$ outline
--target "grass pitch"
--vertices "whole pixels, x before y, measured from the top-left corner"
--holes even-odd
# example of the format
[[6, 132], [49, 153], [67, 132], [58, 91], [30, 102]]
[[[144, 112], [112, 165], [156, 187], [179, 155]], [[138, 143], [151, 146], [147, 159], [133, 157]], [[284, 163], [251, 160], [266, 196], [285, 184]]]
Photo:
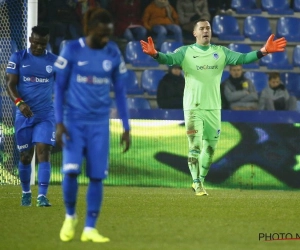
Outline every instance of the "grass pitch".
[[[230, 249], [278, 249], [283, 250], [300, 249], [300, 240], [283, 240], [265, 241], [266, 237], [259, 240], [260, 233], [276, 236], [276, 233], [292, 236], [300, 235], [299, 220], [300, 195], [299, 191], [219, 190], [208, 190], [209, 197], [196, 197], [190, 188], [157, 188], [119, 187], [106, 186], [104, 190], [105, 194], [103, 206], [97, 227], [102, 234], [110, 238], [111, 242], [102, 244], [96, 243], [80, 243], [80, 237], [83, 227], [85, 212], [85, 198], [86, 186], [80, 186], [77, 210], [79, 221], [75, 238], [72, 242], [65, 243], [60, 241], [59, 233], [65, 214], [60, 186], [50, 186], [48, 197], [53, 206], [49, 208], [37, 208], [35, 198], [32, 207], [20, 207], [20, 187], [8, 185], [0, 187], [0, 249], [41, 250], [77, 249], [130, 250], [186, 250], [203, 249], [207, 250]], [[34, 198], [38, 188], [35, 185], [32, 189]]]

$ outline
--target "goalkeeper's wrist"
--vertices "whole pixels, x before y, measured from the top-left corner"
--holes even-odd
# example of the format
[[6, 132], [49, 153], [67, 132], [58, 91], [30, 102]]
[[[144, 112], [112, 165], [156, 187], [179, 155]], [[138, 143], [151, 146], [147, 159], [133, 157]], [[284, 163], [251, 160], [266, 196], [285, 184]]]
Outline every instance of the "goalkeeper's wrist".
[[267, 47], [264, 47], [259, 50], [262, 52], [263, 56], [268, 55], [266, 54], [270, 54], [269, 53], [266, 48]]
[[155, 54], [151, 56], [155, 59], [158, 59], [159, 57], [159, 53], [158, 52]]

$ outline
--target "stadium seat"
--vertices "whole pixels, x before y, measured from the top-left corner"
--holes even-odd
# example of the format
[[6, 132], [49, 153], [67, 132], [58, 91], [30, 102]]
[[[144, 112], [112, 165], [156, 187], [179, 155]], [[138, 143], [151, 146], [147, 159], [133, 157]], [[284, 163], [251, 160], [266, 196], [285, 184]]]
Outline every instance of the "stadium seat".
[[127, 101], [128, 109], [151, 109], [151, 107], [149, 102], [146, 98], [140, 97], [133, 97], [131, 98], [127, 98]]
[[296, 12], [300, 12], [300, 0], [294, 0], [293, 3], [293, 10]]
[[268, 18], [267, 17], [259, 16], [247, 16], [244, 21], [244, 34], [246, 38], [248, 38], [253, 41], [261, 41], [266, 42], [269, 37], [272, 33], [271, 26]]
[[257, 71], [248, 71], [244, 73], [244, 75], [247, 79], [251, 80], [251, 81], [254, 85], [256, 89], [256, 91], [260, 94], [263, 89], [268, 85], [268, 75], [266, 73]]
[[142, 88], [150, 95], [156, 95], [159, 82], [163, 77], [166, 73], [164, 70], [154, 69], [148, 69], [142, 72], [141, 80]]
[[126, 81], [126, 93], [129, 94], [137, 95], [142, 94], [144, 93], [143, 89], [139, 86], [139, 84], [135, 71], [133, 70], [128, 69], [128, 79]]
[[217, 15], [213, 17], [212, 31], [213, 29], [213, 34], [219, 38], [221, 40], [243, 41], [245, 37], [240, 33], [239, 26], [236, 18], [232, 16], [226, 15]]
[[148, 55], [144, 53], [143, 53], [140, 42], [138, 41], [131, 41], [127, 43], [125, 51], [125, 61], [128, 63], [132, 64], [132, 66], [137, 67], [155, 67], [159, 66], [158, 62]]
[[285, 51], [281, 52], [279, 52], [271, 54], [269, 54], [261, 58], [260, 61], [259, 60], [261, 66], [265, 66], [269, 69], [274, 69], [279, 70], [286, 69], [288, 70], [293, 69], [293, 65], [290, 64], [288, 60], [287, 52]]
[[229, 71], [225, 71], [225, 69], [222, 74], [221, 80], [221, 84], [222, 83], [230, 76]]
[[282, 18], [278, 19], [276, 27], [276, 35], [279, 39], [279, 37], [284, 37], [286, 38], [288, 42], [299, 42], [300, 40], [300, 18], [292, 17], [280, 17]]
[[257, 7], [256, 0], [232, 0], [231, 4], [231, 8], [236, 11], [237, 14], [261, 14], [262, 10], [261, 9]]
[[164, 41], [161, 47], [161, 52], [164, 53], [168, 53], [172, 52], [176, 49], [184, 45], [183, 44], [183, 43], [176, 41], [168, 41], [170, 42], [165, 41], [165, 43]]
[[298, 45], [294, 47], [293, 52], [293, 60], [292, 58], [293, 62], [293, 66], [296, 67], [300, 67], [300, 45]]
[[18, 48], [16, 42], [13, 40], [5, 38], [1, 38], [0, 41], [0, 53], [1, 55], [0, 60], [0, 64], [5, 63], [6, 65], [12, 53], [17, 52], [18, 50]]
[[286, 88], [290, 94], [294, 96], [298, 99], [300, 99], [300, 75], [299, 73], [291, 72], [285, 72], [287, 73], [282, 73], [280, 74], [280, 78], [283, 83], [286, 87]]
[[[252, 49], [250, 45], [248, 44], [231, 43], [230, 43], [228, 46], [229, 49], [238, 52], [243, 53], [247, 53], [252, 51]], [[245, 64], [244, 63], [243, 68], [248, 69], [255, 69], [259, 68], [259, 64], [256, 62], [252, 62], [254, 63]]]
[[268, 12], [268, 14], [273, 15], [271, 14], [280, 15], [291, 15], [294, 13], [293, 9], [290, 8], [290, 5], [289, 0], [261, 0], [261, 5], [263, 10]]
[[297, 100], [297, 111], [300, 111], [300, 101]]

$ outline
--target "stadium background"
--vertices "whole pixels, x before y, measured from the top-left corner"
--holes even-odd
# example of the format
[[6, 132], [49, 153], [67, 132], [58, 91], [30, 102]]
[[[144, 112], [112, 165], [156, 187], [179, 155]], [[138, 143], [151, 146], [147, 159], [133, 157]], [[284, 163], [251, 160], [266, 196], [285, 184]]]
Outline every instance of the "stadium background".
[[[222, 111], [223, 116], [221, 139], [214, 157], [214, 161], [207, 179], [207, 187], [212, 188], [270, 189], [288, 189], [300, 187], [299, 178], [300, 166], [298, 162], [300, 158], [299, 139], [298, 112], [262, 112]], [[105, 183], [109, 185], [174, 187], [189, 187], [191, 180], [186, 161], [187, 149], [187, 142], [184, 131], [182, 111], [165, 111], [156, 109], [144, 111], [131, 110], [132, 140], [132, 149], [126, 154], [122, 154], [119, 142], [121, 127], [116, 112], [112, 108], [111, 117], [111, 134], [110, 171], [109, 176]], [[7, 61], [11, 53], [18, 49], [25, 48], [27, 39], [27, 1], [9, 0], [0, 0], [0, 20], [1, 24], [0, 57], [1, 106], [0, 147], [0, 184], [18, 184], [18, 176], [17, 169], [18, 155], [15, 145], [13, 123], [14, 108], [5, 91], [5, 69]], [[59, 184], [61, 180], [60, 168], [61, 160], [61, 149], [57, 147], [53, 149], [52, 162], [52, 184]], [[83, 175], [79, 178], [81, 185], [88, 182]]]

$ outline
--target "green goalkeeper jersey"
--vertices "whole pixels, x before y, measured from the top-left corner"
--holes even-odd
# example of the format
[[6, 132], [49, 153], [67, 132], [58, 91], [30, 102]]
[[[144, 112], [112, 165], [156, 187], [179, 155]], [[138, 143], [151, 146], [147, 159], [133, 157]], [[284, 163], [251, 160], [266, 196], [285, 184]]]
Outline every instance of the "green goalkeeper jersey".
[[245, 53], [234, 52], [223, 46], [216, 45], [202, 46], [195, 44], [180, 47], [172, 53], [167, 54], [159, 53], [158, 62], [162, 64], [172, 65], [176, 64], [181, 65], [184, 72], [185, 80], [185, 86], [183, 102], [184, 110], [201, 109], [210, 110], [217, 109], [221, 109], [220, 82], [223, 71], [226, 65], [233, 65], [250, 63], [258, 59], [256, 51]]

